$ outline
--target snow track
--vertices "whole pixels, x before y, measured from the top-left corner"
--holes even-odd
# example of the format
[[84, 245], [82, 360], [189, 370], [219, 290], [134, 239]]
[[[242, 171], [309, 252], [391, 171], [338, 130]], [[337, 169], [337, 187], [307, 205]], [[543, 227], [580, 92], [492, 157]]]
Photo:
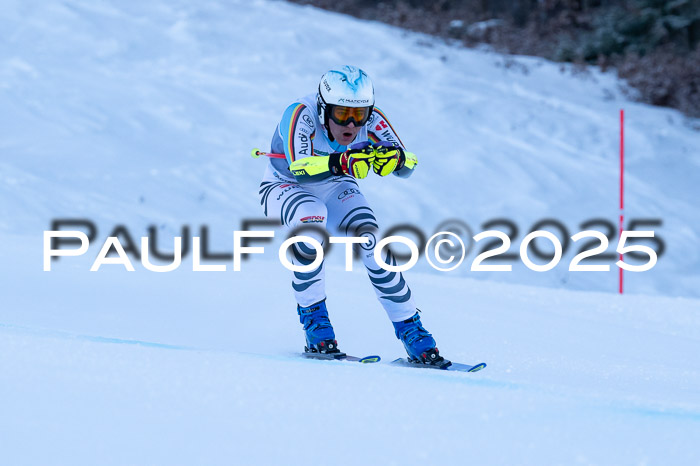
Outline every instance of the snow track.
[[[700, 424], [700, 212], [697, 202], [700, 173], [700, 134], [677, 112], [626, 101], [614, 76], [594, 70], [576, 75], [538, 58], [508, 58], [483, 50], [466, 50], [383, 25], [277, 1], [82, 1], [8, 1], [0, 5], [0, 322], [0, 461], [3, 465], [382, 464], [699, 464]], [[506, 217], [520, 227], [512, 252], [531, 226], [543, 218], [558, 218], [573, 236], [589, 218], [617, 221], [619, 108], [626, 110], [626, 218], [656, 218], [667, 250], [652, 272], [626, 275], [626, 295], [617, 296], [617, 272], [573, 274], [566, 269], [576, 250], [572, 247], [556, 270], [536, 274], [515, 262], [513, 272], [480, 274], [468, 271], [479, 245], [456, 272], [437, 274], [422, 261], [405, 276], [443, 355], [457, 362], [488, 362], [486, 370], [473, 374], [412, 370], [387, 364], [404, 353], [362, 270], [344, 273], [340, 253], [328, 257], [328, 305], [341, 349], [351, 354], [380, 354], [384, 360], [374, 366], [296, 358], [304, 343], [286, 271], [276, 260], [275, 244], [243, 264], [243, 272], [194, 273], [189, 256], [178, 271], [162, 274], [107, 265], [94, 274], [88, 270], [108, 233], [123, 224], [136, 241], [154, 226], [162, 252], [183, 227], [209, 226], [211, 252], [232, 252], [232, 233], [246, 219], [263, 217], [256, 196], [264, 162], [248, 157], [251, 147], [265, 147], [285, 106], [314, 87], [323, 71], [346, 62], [362, 66], [376, 82], [377, 100], [407, 145], [419, 158], [419, 168], [410, 180], [367, 178], [361, 185], [383, 228], [409, 221], [429, 234], [442, 221], [454, 217], [468, 223], [476, 235], [487, 220]], [[42, 272], [42, 232], [59, 218], [88, 218], [98, 227], [97, 238], [84, 258], [62, 258]], [[340, 47], [352, 30], [353, 47]]]

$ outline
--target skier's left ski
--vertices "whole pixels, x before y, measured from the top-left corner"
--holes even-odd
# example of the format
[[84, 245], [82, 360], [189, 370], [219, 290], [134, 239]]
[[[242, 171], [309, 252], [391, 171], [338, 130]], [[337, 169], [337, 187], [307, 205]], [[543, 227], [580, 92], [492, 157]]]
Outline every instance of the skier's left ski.
[[305, 352], [300, 354], [304, 357], [312, 359], [331, 360], [336, 360], [357, 362], [364, 363], [375, 363], [381, 360], [380, 356], [376, 355], [366, 356], [361, 358], [359, 357], [347, 355], [346, 353], [329, 353], [309, 352]]
[[486, 363], [481, 363], [474, 365], [469, 365], [451, 362], [450, 365], [441, 367], [428, 364], [424, 364], [419, 362], [411, 362], [406, 358], [399, 358], [391, 362], [392, 365], [397, 365], [417, 368], [430, 369], [465, 372], [476, 372], [481, 370], [486, 367]]

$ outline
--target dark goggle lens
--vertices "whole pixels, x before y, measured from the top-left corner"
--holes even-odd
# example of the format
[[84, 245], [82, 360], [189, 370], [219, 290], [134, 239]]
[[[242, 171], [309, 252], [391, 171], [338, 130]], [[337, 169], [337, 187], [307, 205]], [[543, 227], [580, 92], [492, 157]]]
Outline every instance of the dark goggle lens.
[[358, 126], [364, 125], [367, 121], [371, 112], [371, 107], [356, 107], [332, 106], [330, 110], [330, 118], [336, 123], [342, 126], [349, 124], [351, 120]]

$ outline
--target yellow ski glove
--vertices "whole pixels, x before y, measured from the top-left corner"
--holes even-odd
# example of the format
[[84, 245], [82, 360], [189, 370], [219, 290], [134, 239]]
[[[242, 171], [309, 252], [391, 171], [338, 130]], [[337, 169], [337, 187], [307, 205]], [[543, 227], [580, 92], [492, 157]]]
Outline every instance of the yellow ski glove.
[[380, 176], [386, 176], [403, 167], [406, 160], [406, 156], [404, 151], [401, 147], [395, 146], [391, 143], [387, 141], [381, 141], [374, 144], [375, 154], [375, 158], [373, 164], [373, 171]]
[[342, 153], [335, 153], [330, 155], [329, 164], [330, 172], [336, 175], [345, 174], [358, 179], [365, 178], [369, 173], [375, 159], [375, 149], [367, 142], [353, 144], [349, 149]]

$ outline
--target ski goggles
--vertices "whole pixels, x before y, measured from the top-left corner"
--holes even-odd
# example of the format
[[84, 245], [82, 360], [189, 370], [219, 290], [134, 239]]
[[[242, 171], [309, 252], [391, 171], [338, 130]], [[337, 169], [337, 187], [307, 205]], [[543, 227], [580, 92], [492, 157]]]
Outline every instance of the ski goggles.
[[328, 105], [328, 110], [329, 118], [337, 124], [341, 126], [345, 126], [354, 121], [355, 126], [364, 126], [367, 122], [373, 110], [373, 106], [367, 107], [350, 107], [335, 105]]

